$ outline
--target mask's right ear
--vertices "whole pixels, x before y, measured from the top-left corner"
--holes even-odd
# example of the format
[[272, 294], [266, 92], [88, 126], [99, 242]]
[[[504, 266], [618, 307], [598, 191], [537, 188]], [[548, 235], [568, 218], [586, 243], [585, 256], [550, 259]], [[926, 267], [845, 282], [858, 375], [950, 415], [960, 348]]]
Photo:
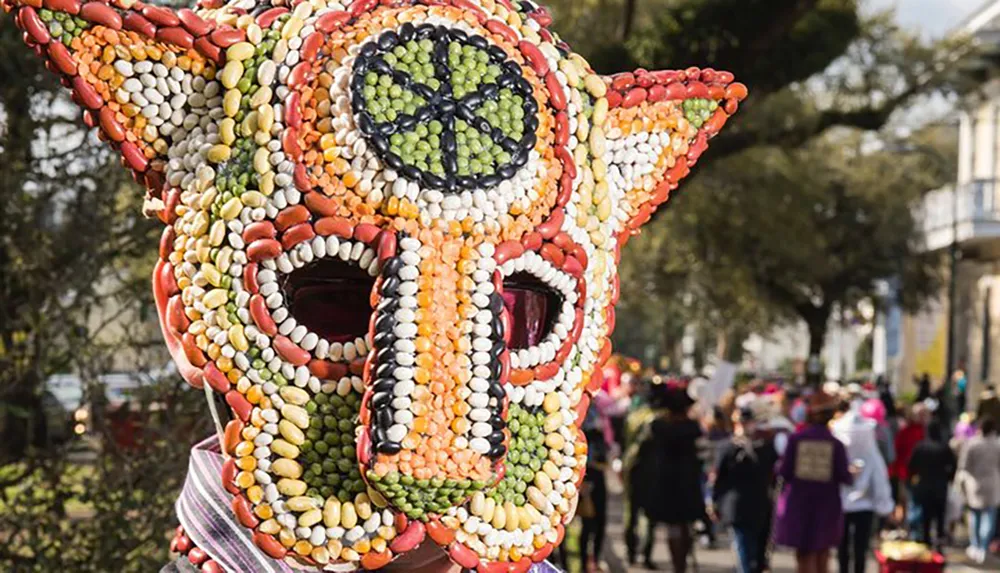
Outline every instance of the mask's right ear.
[[177, 11], [127, 0], [100, 1], [66, 0], [2, 0], [4, 9], [15, 14], [15, 22], [24, 32], [24, 41], [46, 60], [46, 67], [61, 76], [63, 84], [72, 89], [74, 101], [83, 108], [86, 125], [100, 127], [101, 135], [120, 151], [124, 162], [155, 196], [163, 188], [166, 159], [170, 146], [192, 130], [207, 129], [211, 107], [222, 108], [212, 99], [221, 98], [220, 86], [215, 86], [216, 64], [222, 56], [223, 49], [243, 39], [243, 31], [230, 28], [218, 28], [187, 9]]

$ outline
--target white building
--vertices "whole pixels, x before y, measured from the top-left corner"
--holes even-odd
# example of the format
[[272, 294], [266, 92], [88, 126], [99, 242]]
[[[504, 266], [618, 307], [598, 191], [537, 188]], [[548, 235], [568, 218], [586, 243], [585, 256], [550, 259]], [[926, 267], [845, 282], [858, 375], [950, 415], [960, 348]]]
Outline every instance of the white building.
[[[974, 393], [984, 380], [1000, 381], [1000, 344], [996, 340], [1000, 323], [1000, 159], [1000, 78], [993, 77], [1000, 61], [1000, 0], [994, 0], [972, 15], [957, 32], [971, 35], [978, 48], [978, 56], [967, 58], [960, 64], [965, 72], [982, 79], [980, 87], [960, 103], [957, 112], [959, 120], [959, 156], [956, 183], [927, 194], [921, 212], [927, 250], [947, 254], [953, 243], [957, 246], [959, 260], [955, 277], [954, 359], [957, 367], [964, 367]], [[889, 365], [898, 379], [905, 381], [926, 371], [937, 381], [946, 376], [948, 336], [948, 292], [946, 283], [940, 297], [919, 314], [901, 317], [889, 342]]]

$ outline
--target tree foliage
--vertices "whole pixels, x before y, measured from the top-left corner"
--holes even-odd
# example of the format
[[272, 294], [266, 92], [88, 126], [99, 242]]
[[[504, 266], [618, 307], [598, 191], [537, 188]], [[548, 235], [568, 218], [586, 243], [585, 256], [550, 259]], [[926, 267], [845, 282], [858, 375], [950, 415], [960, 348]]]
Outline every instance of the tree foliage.
[[928, 93], [965, 91], [968, 79], [956, 73], [956, 62], [970, 51], [970, 43], [960, 37], [931, 42], [897, 25], [891, 12], [863, 14], [857, 0], [562, 0], [555, 2], [556, 22], [587, 22], [562, 28], [569, 42], [580, 47], [599, 71], [609, 73], [634, 67], [682, 69], [692, 64], [727, 68], [750, 87], [751, 95], [735, 118], [713, 141], [699, 168], [644, 233], [624, 254], [616, 344], [627, 351], [644, 346], [637, 341], [644, 336], [669, 353], [687, 322], [718, 334], [724, 353], [737, 360], [741, 338], [792, 318], [802, 318], [812, 327], [812, 346], [821, 345], [831, 307], [874, 294], [874, 282], [891, 276], [904, 277], [906, 302], [916, 304], [935, 286], [934, 265], [916, 252], [917, 229], [911, 213], [921, 193], [948, 179], [936, 162], [862, 150], [860, 131], [880, 131], [896, 113]]
[[101, 370], [107, 366], [109, 348], [100, 348], [99, 335], [116, 314], [132, 311], [148, 301], [148, 279], [156, 228], [140, 216], [141, 193], [108, 149], [80, 124], [78, 109], [30, 51], [25, 49], [18, 32], [5, 14], [0, 21], [0, 77], [6, 78], [0, 87], [0, 222], [0, 276], [0, 403], [0, 430], [4, 434], [0, 458], [22, 455], [24, 445], [44, 439], [37, 411], [43, 380], [57, 372]]
[[[151, 309], [149, 279], [160, 225], [141, 217], [141, 190], [128, 177], [115, 155], [81, 124], [79, 110], [31, 50], [26, 49], [10, 15], [0, 14], [0, 179], [0, 367], [0, 545], [0, 571], [157, 571], [167, 558], [169, 531], [176, 525], [172, 507], [185, 472], [188, 448], [194, 439], [208, 434], [200, 393], [188, 390], [177, 377], [159, 381], [134, 397], [133, 406], [143, 421], [141, 446], [122, 449], [111, 436], [112, 426], [94, 421], [99, 431], [85, 441], [57, 443], [53, 430], [70, 421], [51, 411], [43, 416], [47, 379], [57, 373], [75, 373], [84, 381], [87, 395], [98, 395], [98, 375], [120, 367], [138, 371], [163, 367], [161, 343], [150, 335], [149, 323], [117, 320], [124, 315], [139, 319]], [[134, 357], [135, 362], [122, 364], [122, 356]]]
[[168, 560], [170, 533], [176, 525], [174, 503], [185, 476], [190, 443], [210, 433], [210, 422], [203, 414], [204, 396], [175, 377], [149, 381], [134, 398], [132, 416], [143, 422], [134, 443], [125, 448], [115, 443], [109, 431], [96, 436], [104, 445], [92, 450], [60, 445], [0, 467], [0, 533], [4, 541], [0, 546], [0, 571], [48, 573], [54, 571], [89, 573], [123, 572], [142, 573], [159, 570]]
[[838, 306], [849, 306], [876, 295], [878, 281], [900, 276], [905, 296], [901, 301], [915, 307], [938, 288], [938, 255], [921, 252], [922, 235], [913, 210], [925, 191], [940, 183], [938, 172], [924, 156], [891, 150], [866, 151], [857, 133], [839, 133], [812, 142], [801, 148], [757, 147], [719, 161], [687, 190], [676, 207], [698, 214], [694, 239], [708, 252], [720, 253], [743, 272], [758, 299], [793, 312], [809, 326], [811, 353], [819, 353], [831, 312]]
[[860, 1], [848, 0], [551, 0], [558, 30], [603, 74], [643, 67], [649, 69], [681, 69], [694, 65], [727, 69], [750, 87], [751, 95], [735, 119], [714, 141], [708, 158], [716, 158], [762, 144], [796, 147], [834, 127], [852, 127], [870, 130], [880, 129], [896, 111], [905, 107], [923, 93], [968, 89], [967, 79], [956, 73], [956, 62], [969, 52], [971, 44], [960, 37], [931, 42], [895, 23], [891, 11], [861, 16]]
[[760, 300], [748, 272], [732, 254], [719, 249], [711, 241], [711, 233], [727, 232], [726, 223], [712, 228], [700, 220], [697, 211], [688, 207], [667, 209], [657, 221], [628, 243], [619, 269], [621, 294], [616, 310], [619, 327], [614, 334], [614, 347], [627, 355], [641, 357], [652, 348], [659, 354], [670, 356], [676, 364], [681, 358], [677, 347], [687, 324], [698, 324], [700, 338], [715, 337], [714, 348], [716, 356], [739, 361], [741, 340], [750, 332], [766, 330], [781, 321], [787, 313], [781, 308]]

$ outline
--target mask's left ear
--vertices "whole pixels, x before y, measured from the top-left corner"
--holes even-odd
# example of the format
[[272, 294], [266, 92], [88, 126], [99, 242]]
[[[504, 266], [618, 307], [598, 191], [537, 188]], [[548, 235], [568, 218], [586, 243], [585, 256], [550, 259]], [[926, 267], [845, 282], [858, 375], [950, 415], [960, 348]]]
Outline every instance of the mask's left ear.
[[594, 177], [604, 168], [608, 191], [620, 210], [620, 219], [626, 222], [620, 236], [623, 241], [648, 220], [657, 207], [668, 199], [669, 195], [688, 174], [708, 145], [710, 139], [717, 134], [747, 94], [746, 86], [735, 82], [732, 73], [690, 68], [682, 71], [649, 72], [642, 70], [604, 78], [608, 93], [595, 103], [595, 125], [602, 127], [596, 140], [592, 132], [590, 140], [592, 155], [598, 159]]
[[4, 9], [14, 13], [14, 20], [23, 31], [24, 41], [46, 60], [47, 68], [60, 75], [63, 84], [72, 89], [73, 100], [84, 109], [84, 119], [88, 126], [101, 128], [101, 136], [121, 152], [123, 161], [155, 195], [162, 187], [168, 148], [186, 133], [207, 121], [206, 97], [222, 97], [219, 89], [205, 89], [209, 83], [214, 83], [216, 63], [223, 59], [224, 48], [241, 40], [242, 32], [230, 28], [218, 29], [188, 9], [175, 10], [124, 0], [2, 0]]

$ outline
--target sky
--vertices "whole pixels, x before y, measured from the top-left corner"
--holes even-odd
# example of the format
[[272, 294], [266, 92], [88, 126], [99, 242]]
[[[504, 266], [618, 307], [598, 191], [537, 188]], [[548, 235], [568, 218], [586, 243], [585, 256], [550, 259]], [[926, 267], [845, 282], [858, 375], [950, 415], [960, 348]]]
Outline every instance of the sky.
[[986, 4], [988, 0], [867, 0], [869, 5], [875, 9], [880, 9], [895, 6], [899, 22], [909, 27], [914, 27], [931, 36], [938, 37], [947, 32], [964, 20], [967, 16]]

